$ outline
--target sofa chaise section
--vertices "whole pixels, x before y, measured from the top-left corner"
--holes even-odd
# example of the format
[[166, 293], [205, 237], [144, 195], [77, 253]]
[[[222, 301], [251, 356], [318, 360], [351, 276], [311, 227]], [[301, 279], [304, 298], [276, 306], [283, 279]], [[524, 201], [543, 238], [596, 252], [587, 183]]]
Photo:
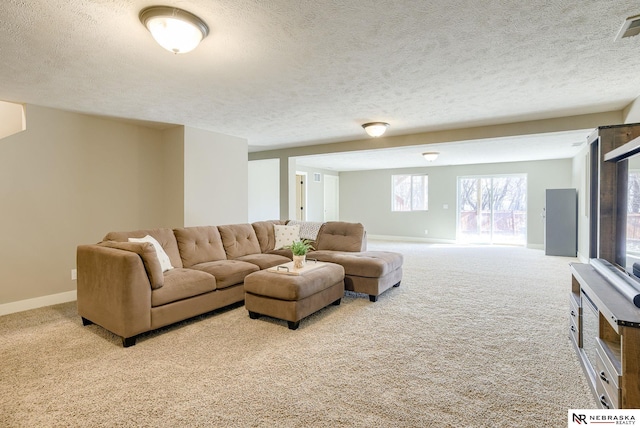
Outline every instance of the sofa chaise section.
[[380, 294], [392, 287], [398, 287], [402, 279], [402, 271], [403, 257], [400, 253], [380, 251], [366, 251], [366, 233], [363, 225], [359, 223], [337, 222], [326, 222], [320, 229], [318, 233], [316, 251], [309, 253], [308, 257], [321, 261], [334, 263], [342, 265], [345, 271], [345, 289], [359, 293], [367, 294], [372, 302], [377, 301]]

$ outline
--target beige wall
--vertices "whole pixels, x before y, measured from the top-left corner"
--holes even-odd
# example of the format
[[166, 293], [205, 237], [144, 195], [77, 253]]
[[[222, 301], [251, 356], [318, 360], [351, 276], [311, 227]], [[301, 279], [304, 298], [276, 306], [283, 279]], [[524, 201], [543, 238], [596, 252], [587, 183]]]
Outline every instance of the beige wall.
[[184, 197], [185, 191], [184, 186], [185, 182], [184, 173], [184, 136], [185, 128], [181, 125], [162, 131], [162, 141], [164, 149], [162, 178], [163, 188], [163, 209], [167, 223], [173, 225], [184, 225]]
[[280, 219], [280, 189], [279, 176], [280, 170], [279, 159], [268, 159], [248, 162], [248, 221], [253, 222], [271, 219]]
[[247, 221], [247, 140], [196, 129], [177, 126], [166, 128], [79, 114], [37, 106], [26, 105], [27, 130], [0, 140], [0, 223], [3, 237], [0, 241], [0, 270], [4, 273], [0, 288], [0, 314], [74, 299], [76, 284], [71, 278], [71, 270], [75, 268], [76, 247], [80, 244], [99, 242], [108, 231], [161, 227], [180, 227], [186, 225], [236, 223]]
[[78, 244], [98, 242], [107, 231], [166, 226], [180, 226], [179, 218], [165, 209], [165, 153], [173, 151], [173, 147], [164, 150], [161, 131], [137, 125], [41, 107], [26, 105], [27, 131], [0, 140], [0, 225], [2, 232], [0, 243], [0, 269], [2, 276], [0, 287], [0, 304], [62, 293], [75, 291], [76, 284], [71, 279], [71, 269], [75, 268], [75, 253]]
[[0, 139], [13, 134], [23, 131], [25, 129], [24, 110], [23, 105], [1, 101], [0, 101]]
[[248, 145], [246, 140], [209, 131], [185, 127], [184, 152], [184, 226], [216, 225], [247, 222], [248, 216]]

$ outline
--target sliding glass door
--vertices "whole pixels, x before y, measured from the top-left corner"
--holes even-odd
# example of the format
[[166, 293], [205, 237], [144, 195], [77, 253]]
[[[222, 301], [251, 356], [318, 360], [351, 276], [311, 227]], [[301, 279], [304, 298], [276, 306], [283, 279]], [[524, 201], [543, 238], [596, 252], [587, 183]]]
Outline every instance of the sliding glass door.
[[526, 245], [527, 225], [526, 211], [527, 201], [527, 175], [497, 175], [488, 176], [458, 177], [458, 241], [464, 243], [476, 243]]

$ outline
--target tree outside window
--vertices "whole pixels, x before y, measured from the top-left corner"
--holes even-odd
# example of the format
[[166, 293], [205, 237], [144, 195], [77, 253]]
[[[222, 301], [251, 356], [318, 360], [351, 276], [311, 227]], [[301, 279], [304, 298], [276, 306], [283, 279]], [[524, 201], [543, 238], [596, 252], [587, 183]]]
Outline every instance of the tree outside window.
[[392, 211], [426, 211], [428, 208], [428, 175], [392, 175]]
[[627, 251], [627, 255], [640, 256], [640, 170], [630, 170], [628, 176], [627, 212], [627, 226], [626, 231]]
[[527, 177], [522, 173], [517, 175], [458, 177], [458, 241], [463, 242], [474, 242], [522, 245], [526, 245], [527, 217]]

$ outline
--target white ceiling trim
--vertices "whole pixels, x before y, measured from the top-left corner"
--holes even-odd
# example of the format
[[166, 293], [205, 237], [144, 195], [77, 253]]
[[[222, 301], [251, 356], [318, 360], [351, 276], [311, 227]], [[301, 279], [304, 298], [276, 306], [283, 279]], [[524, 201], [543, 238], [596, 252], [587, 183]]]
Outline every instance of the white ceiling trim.
[[[353, 171], [458, 165], [515, 162], [572, 158], [584, 148], [588, 136], [594, 129], [580, 130], [495, 138], [469, 140], [438, 144], [430, 144], [383, 149], [313, 155], [297, 157], [296, 161], [298, 165], [334, 171]], [[434, 151], [441, 153], [435, 161], [429, 162], [422, 157], [422, 153]]]

